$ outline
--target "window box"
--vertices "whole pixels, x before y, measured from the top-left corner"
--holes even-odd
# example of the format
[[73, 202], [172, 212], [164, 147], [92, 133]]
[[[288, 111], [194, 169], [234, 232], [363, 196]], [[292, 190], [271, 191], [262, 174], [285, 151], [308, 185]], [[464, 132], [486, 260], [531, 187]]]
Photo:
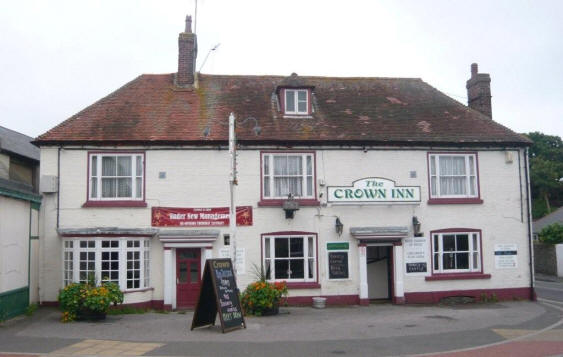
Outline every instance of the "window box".
[[475, 229], [455, 228], [433, 231], [431, 232], [432, 260], [432, 276], [426, 278], [426, 280], [442, 280], [465, 279], [486, 279], [491, 277], [487, 274], [483, 274], [482, 265], [481, 231]]
[[315, 233], [299, 232], [276, 232], [262, 235], [262, 259], [264, 272], [268, 281], [285, 281], [290, 289], [311, 289], [320, 288], [318, 282], [317, 241], [317, 237]]
[[283, 105], [283, 113], [286, 115], [290, 115], [303, 116], [311, 114], [310, 97], [310, 89], [285, 89], [281, 92], [283, 93], [283, 97], [282, 101]]
[[87, 202], [82, 207], [147, 207], [144, 201], [145, 183], [145, 154], [141, 152], [90, 152], [88, 156]]
[[76, 239], [63, 239], [63, 286], [76, 282], [88, 282], [89, 278], [94, 278], [96, 282], [103, 282], [110, 281], [118, 284], [123, 291], [139, 291], [150, 288], [150, 238], [98, 238]]
[[483, 201], [480, 197], [480, 191], [478, 173], [478, 160], [477, 153], [428, 153], [428, 160], [429, 184], [429, 197], [428, 204], [481, 204]]
[[316, 198], [316, 169], [315, 156], [314, 152], [261, 152], [261, 201], [258, 205], [265, 206], [281, 206], [283, 201], [287, 200], [290, 194], [301, 206], [314, 206], [319, 204]]

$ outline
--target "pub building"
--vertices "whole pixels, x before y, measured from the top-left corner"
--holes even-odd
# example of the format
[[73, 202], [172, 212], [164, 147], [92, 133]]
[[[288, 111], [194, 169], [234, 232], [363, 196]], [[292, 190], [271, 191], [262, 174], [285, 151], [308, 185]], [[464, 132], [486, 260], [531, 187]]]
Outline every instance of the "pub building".
[[[188, 16], [185, 31], [179, 34], [178, 72], [166, 74], [143, 74], [38, 137], [34, 142], [41, 150], [41, 180], [54, 184], [42, 186], [40, 300], [43, 305], [55, 304], [59, 289], [94, 274], [98, 281], [115, 281], [125, 293], [125, 304], [166, 309], [190, 308], [196, 303], [205, 259], [231, 256], [231, 231], [229, 227], [230, 180], [234, 180], [234, 201], [236, 205], [236, 276], [240, 290], [255, 279], [255, 267], [262, 268], [270, 281], [287, 281], [290, 304], [308, 305], [316, 296], [325, 297], [328, 304], [368, 304], [371, 300], [384, 299], [397, 303], [434, 303], [451, 296], [533, 299], [528, 160], [529, 140], [492, 120], [490, 76], [480, 72], [474, 63], [467, 83], [468, 107], [458, 102], [418, 78], [359, 78], [252, 75], [212, 75], [195, 72], [197, 41]], [[232, 178], [229, 148], [229, 114], [236, 116], [236, 173]]]

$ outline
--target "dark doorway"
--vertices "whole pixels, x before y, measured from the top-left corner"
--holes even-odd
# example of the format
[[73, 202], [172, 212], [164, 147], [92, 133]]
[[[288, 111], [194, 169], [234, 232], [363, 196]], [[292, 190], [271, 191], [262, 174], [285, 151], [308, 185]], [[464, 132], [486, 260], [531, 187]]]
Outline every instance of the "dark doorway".
[[392, 297], [392, 256], [393, 246], [367, 246], [367, 270], [368, 292], [368, 298], [373, 301], [382, 300], [390, 300]]

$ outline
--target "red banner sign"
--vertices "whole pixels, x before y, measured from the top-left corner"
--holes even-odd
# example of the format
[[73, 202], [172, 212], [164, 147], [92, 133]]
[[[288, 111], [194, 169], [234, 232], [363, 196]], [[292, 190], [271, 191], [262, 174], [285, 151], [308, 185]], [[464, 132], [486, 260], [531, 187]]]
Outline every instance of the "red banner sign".
[[[152, 207], [152, 226], [159, 227], [197, 227], [220, 226], [229, 226], [229, 207], [211, 208], [182, 208], [160, 207]], [[237, 226], [252, 226], [252, 206], [241, 206], [236, 208], [236, 220]]]

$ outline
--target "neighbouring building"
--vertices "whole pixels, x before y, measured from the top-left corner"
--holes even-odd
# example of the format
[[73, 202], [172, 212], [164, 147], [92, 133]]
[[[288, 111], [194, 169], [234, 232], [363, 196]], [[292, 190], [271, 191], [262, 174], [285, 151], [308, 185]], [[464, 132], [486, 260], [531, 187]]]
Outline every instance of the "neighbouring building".
[[372, 299], [388, 299], [396, 303], [428, 303], [452, 296], [493, 296], [500, 299], [533, 298], [527, 155], [529, 140], [492, 120], [490, 78], [473, 64], [467, 86], [470, 106], [463, 105], [417, 78], [352, 78], [291, 76], [212, 75], [195, 73], [197, 41], [188, 16], [185, 31], [179, 34], [178, 73], [140, 76], [37, 138], [34, 143], [41, 148], [41, 178], [58, 184], [43, 192], [41, 302], [55, 303], [59, 289], [74, 281], [84, 281], [92, 274], [102, 281], [116, 281], [125, 292], [125, 303], [172, 309], [195, 305], [205, 259], [228, 256], [231, 247], [228, 213], [230, 197], [229, 113], [236, 115], [236, 262], [238, 285], [242, 289], [255, 278], [253, 270], [262, 268], [269, 279], [288, 282], [290, 303], [310, 305], [312, 296], [325, 296], [329, 304], [367, 304]]
[[0, 126], [0, 321], [24, 313], [30, 303], [38, 302], [39, 286], [38, 276], [39, 270], [39, 213], [41, 197], [38, 193], [39, 158], [40, 154], [39, 149], [30, 143], [33, 138]]

